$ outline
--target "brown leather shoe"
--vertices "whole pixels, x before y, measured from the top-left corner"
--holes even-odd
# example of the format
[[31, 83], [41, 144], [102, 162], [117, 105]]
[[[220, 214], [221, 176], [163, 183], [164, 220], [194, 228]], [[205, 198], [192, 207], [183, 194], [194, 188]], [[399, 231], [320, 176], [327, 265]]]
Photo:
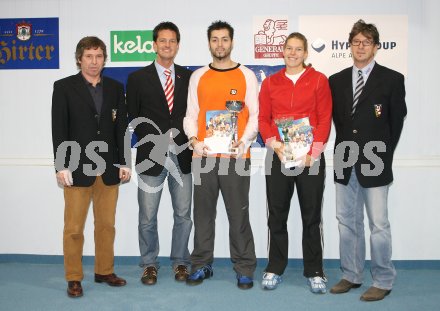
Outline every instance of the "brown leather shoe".
[[68, 297], [73, 298], [75, 298], [83, 296], [83, 290], [80, 281], [68, 281], [67, 293]]
[[143, 274], [141, 278], [141, 282], [146, 285], [153, 285], [157, 283], [157, 268], [152, 266], [150, 266], [145, 268]]
[[330, 293], [337, 294], [345, 293], [349, 291], [350, 289], [354, 288], [358, 288], [363, 284], [358, 284], [349, 282], [348, 280], [342, 279], [330, 289]]
[[175, 268], [174, 273], [175, 271], [175, 280], [178, 281], [186, 281], [186, 280], [189, 275], [187, 267], [184, 265], [179, 265]]
[[384, 299], [385, 297], [386, 296], [390, 294], [391, 290], [388, 290], [382, 289], [372, 286], [365, 292], [361, 295], [360, 300], [365, 301], [376, 301]]
[[111, 286], [115, 286], [117, 287], [126, 285], [126, 280], [117, 276], [117, 275], [113, 273], [111, 274], [105, 275], [95, 274], [95, 282], [100, 283], [106, 283]]

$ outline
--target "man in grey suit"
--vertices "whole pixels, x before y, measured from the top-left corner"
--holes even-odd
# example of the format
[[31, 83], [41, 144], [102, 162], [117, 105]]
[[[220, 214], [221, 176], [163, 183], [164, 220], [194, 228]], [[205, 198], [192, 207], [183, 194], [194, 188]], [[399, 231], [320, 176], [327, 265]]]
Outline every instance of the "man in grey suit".
[[391, 260], [392, 252], [392, 244], [387, 202], [389, 186], [393, 180], [392, 167], [393, 155], [401, 134], [406, 113], [404, 76], [375, 62], [374, 58], [379, 46], [379, 33], [375, 25], [359, 20], [352, 28], [349, 37], [354, 65], [333, 75], [329, 79], [333, 102], [333, 119], [336, 131], [334, 162], [336, 189], [336, 213], [339, 224], [340, 242], [340, 255], [342, 274], [342, 280], [331, 288], [330, 292], [336, 294], [348, 292], [352, 288], [360, 287], [362, 283], [365, 258], [364, 207], [369, 220], [370, 230], [372, 286], [359, 298], [364, 301], [374, 301], [382, 299], [391, 292], [396, 272]]
[[130, 74], [127, 85], [127, 100], [129, 116], [139, 141], [136, 159], [136, 170], [139, 175], [138, 180], [139, 226], [139, 244], [141, 256], [140, 266], [144, 269], [141, 279], [142, 283], [148, 285], [153, 285], [157, 282], [159, 243], [157, 225], [157, 215], [164, 183], [167, 179], [172, 202], [174, 222], [172, 233], [171, 260], [176, 281], [185, 281], [188, 275], [189, 254], [188, 247], [188, 241], [192, 226], [191, 213], [192, 184], [191, 165], [192, 152], [188, 148], [188, 141], [183, 129], [183, 119], [186, 114], [188, 85], [192, 71], [173, 63], [179, 49], [180, 35], [178, 27], [171, 22], [162, 22], [155, 27], [153, 31], [154, 49], [157, 55], [156, 59], [152, 64]]

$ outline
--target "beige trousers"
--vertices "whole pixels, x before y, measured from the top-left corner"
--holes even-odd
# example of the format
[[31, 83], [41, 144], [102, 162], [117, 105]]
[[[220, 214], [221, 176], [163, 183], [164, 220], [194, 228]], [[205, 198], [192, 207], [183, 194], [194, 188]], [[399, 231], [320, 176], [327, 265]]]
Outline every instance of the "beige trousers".
[[82, 262], [84, 239], [84, 228], [90, 204], [93, 200], [94, 228], [95, 254], [95, 273], [104, 275], [114, 273], [114, 252], [115, 222], [116, 204], [118, 196], [119, 185], [108, 186], [104, 184], [101, 176], [98, 176], [92, 186], [88, 187], [64, 187], [65, 208], [64, 215], [63, 249], [64, 257], [65, 277], [67, 281], [81, 281], [84, 277], [83, 273]]

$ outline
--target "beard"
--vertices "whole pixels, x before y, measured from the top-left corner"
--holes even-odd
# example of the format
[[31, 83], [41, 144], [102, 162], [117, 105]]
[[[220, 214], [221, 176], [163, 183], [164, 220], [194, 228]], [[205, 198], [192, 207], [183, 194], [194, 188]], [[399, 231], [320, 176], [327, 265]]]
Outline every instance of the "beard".
[[225, 49], [226, 50], [220, 51], [211, 50], [212, 57], [216, 60], [220, 61], [226, 58], [229, 58], [231, 53], [231, 52], [230, 48], [229, 50]]

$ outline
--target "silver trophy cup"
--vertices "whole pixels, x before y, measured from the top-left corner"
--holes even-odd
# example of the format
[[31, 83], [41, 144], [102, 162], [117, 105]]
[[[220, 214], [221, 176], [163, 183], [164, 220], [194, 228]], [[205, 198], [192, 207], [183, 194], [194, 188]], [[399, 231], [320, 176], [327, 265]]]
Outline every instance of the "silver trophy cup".
[[[231, 145], [236, 142], [238, 141], [238, 127], [237, 125], [238, 115], [241, 111], [243, 108], [243, 102], [241, 101], [237, 101], [234, 100], [230, 101], [226, 101], [226, 108], [231, 115], [231, 123], [232, 131], [233, 135]], [[237, 153], [237, 148], [233, 148], [231, 147], [230, 149], [231, 153]]]

